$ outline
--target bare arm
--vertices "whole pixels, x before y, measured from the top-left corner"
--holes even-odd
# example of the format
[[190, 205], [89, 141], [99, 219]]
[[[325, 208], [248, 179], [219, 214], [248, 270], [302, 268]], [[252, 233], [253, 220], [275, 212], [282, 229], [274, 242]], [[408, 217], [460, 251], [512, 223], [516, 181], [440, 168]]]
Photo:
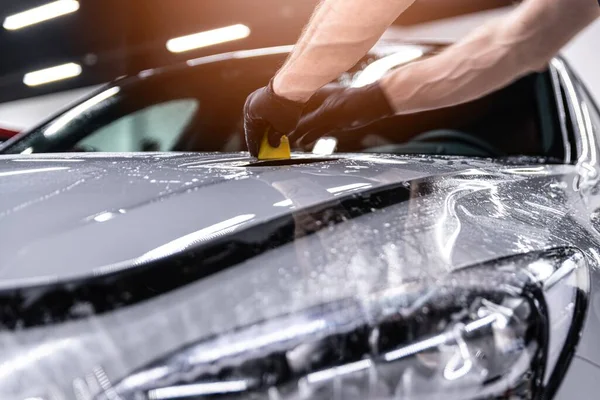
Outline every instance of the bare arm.
[[573, 37], [600, 16], [600, 8], [596, 0], [526, 0], [511, 13], [502, 18], [490, 22], [477, 30], [439, 55], [401, 68], [389, 74], [381, 80], [381, 86], [395, 111], [400, 114], [450, 106], [476, 99], [502, 87], [522, 76], [541, 68]]
[[379, 39], [385, 31], [401, 13], [409, 7], [415, 0], [324, 0], [317, 9], [287, 62], [276, 75], [273, 86], [275, 93], [290, 100], [305, 102], [320, 88], [335, 79], [358, 62]]

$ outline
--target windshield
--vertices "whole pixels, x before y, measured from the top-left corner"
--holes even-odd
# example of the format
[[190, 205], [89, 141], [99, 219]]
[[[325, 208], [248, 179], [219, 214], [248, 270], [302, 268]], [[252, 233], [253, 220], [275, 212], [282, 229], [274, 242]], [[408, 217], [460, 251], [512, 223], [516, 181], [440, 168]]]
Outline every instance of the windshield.
[[[284, 61], [289, 47], [266, 50], [241, 52], [189, 61], [185, 67], [177, 67], [161, 71], [148, 71], [120, 81], [100, 91], [78, 105], [4, 145], [0, 150], [4, 154], [83, 151], [90, 152], [174, 151], [193, 152], [233, 152], [246, 150], [243, 129], [242, 110], [247, 94], [266, 84]], [[526, 76], [508, 87], [476, 101], [454, 107], [390, 118], [350, 132], [327, 132], [327, 138], [333, 137], [337, 152], [361, 152], [407, 154], [436, 154], [486, 157], [527, 156], [542, 156], [562, 161], [564, 150], [550, 77], [547, 71]], [[393, 68], [424, 58], [443, 50], [443, 46], [429, 45], [396, 45], [387, 43], [377, 47], [355, 67], [340, 78], [338, 83], [347, 86], [360, 86], [374, 81]], [[295, 143], [295, 151], [312, 151], [316, 143]]]

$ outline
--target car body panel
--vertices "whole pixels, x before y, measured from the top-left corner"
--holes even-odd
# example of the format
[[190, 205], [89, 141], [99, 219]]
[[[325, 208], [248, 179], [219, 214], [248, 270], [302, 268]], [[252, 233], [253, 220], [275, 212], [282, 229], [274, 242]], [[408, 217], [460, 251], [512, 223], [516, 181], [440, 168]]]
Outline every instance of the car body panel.
[[[377, 292], [423, 276], [442, 276], [467, 265], [506, 256], [578, 244], [592, 267], [600, 266], [597, 249], [600, 244], [589, 220], [588, 192], [577, 189], [580, 177], [574, 165], [543, 165], [533, 162], [501, 163], [490, 160], [446, 157], [412, 157], [373, 155], [339, 155], [339, 160], [282, 167], [246, 167], [249, 160], [245, 154], [203, 155], [190, 154], [66, 155], [5, 157], [0, 162], [0, 176], [16, 196], [1, 200], [0, 225], [4, 251], [0, 253], [3, 290], [32, 285], [43, 286], [80, 277], [119, 274], [121, 268], [141, 268], [154, 257], [165, 257], [219, 240], [219, 235], [254, 235], [280, 214], [293, 214], [297, 239], [188, 285], [145, 302], [108, 313], [42, 329], [8, 332], [0, 335], [1, 365], [12, 366], [0, 371], [0, 393], [23, 393], [22, 382], [53, 382], [53, 365], [64, 365], [60, 373], [75, 381], [99, 370], [114, 382], [138, 367], [192, 340], [199, 340], [321, 303]], [[316, 230], [315, 234], [303, 236], [300, 230], [315, 223], [306, 210], [317, 204], [344, 214], [343, 198], [364, 196], [370, 189], [403, 188], [406, 194], [393, 205]], [[18, 355], [31, 353], [38, 371], [47, 371], [36, 376], [20, 375], [29, 364]], [[71, 353], [74, 339], [79, 343], [77, 354]], [[44, 354], [45, 345], [54, 349]], [[60, 386], [64, 394], [72, 389]]]
[[597, 397], [597, 382], [600, 381], [600, 369], [597, 365], [586, 360], [576, 357], [572, 362], [570, 368], [569, 366], [570, 372], [567, 378], [560, 388], [555, 398], [558, 399], [572, 399], [574, 393], [577, 393], [577, 398], [581, 400], [595, 400]]
[[[568, 218], [579, 215], [579, 210], [564, 211], [568, 203], [579, 204], [578, 193], [565, 191], [577, 177], [574, 166], [504, 166], [481, 160], [420, 158], [361, 155], [342, 155], [337, 160], [285, 167], [246, 167], [250, 160], [241, 154], [209, 155], [170, 155], [150, 154], [127, 157], [114, 155], [90, 156], [10, 157], [0, 160], [0, 174], [13, 195], [0, 198], [0, 228], [4, 246], [13, 250], [0, 252], [1, 279], [11, 284], [20, 279], [68, 279], [97, 273], [103, 269], [125, 268], [173, 243], [183, 243], [214, 229], [242, 229], [263, 224], [279, 216], [307, 208], [389, 185], [422, 183], [435, 192], [427, 196], [427, 214], [411, 222], [428, 233], [423, 237], [415, 232], [402, 230], [401, 235], [416, 240], [421, 248], [432, 246], [430, 266], [449, 268], [517, 252], [531, 251], [556, 246], [561, 242], [546, 221], [558, 216]], [[416, 194], [414, 199], [399, 205], [395, 212], [405, 225], [410, 211], [422, 201]], [[489, 232], [472, 234], [486, 229], [480, 227], [469, 233], [468, 226], [485, 221], [484, 216], [490, 218]], [[535, 193], [518, 194], [518, 188], [526, 185], [538, 189]], [[383, 238], [373, 237], [371, 248]], [[404, 255], [405, 263], [417, 255]], [[507, 225], [500, 232], [498, 224], [502, 221]], [[468, 203], [473, 198], [480, 198], [480, 203]], [[35, 230], [27, 223], [35, 220]]]
[[3, 141], [8, 139], [18, 134], [20, 132], [19, 131], [11, 129], [5, 128], [0, 127], [0, 141]]

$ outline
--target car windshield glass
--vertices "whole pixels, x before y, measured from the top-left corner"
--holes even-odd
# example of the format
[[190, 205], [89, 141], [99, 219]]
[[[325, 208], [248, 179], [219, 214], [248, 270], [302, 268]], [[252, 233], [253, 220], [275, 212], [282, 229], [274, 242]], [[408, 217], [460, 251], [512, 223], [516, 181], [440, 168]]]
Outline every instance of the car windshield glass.
[[[185, 66], [149, 71], [125, 79], [105, 88], [78, 105], [0, 147], [0, 153], [26, 153], [84, 151], [165, 151], [232, 152], [245, 150], [242, 110], [247, 95], [267, 83], [287, 56], [287, 48], [273, 51], [241, 52], [189, 61]], [[408, 154], [434, 154], [484, 157], [541, 156], [561, 161], [564, 151], [550, 75], [547, 71], [526, 76], [507, 87], [476, 101], [448, 108], [389, 118], [349, 132], [326, 132], [329, 143], [334, 143], [338, 152], [362, 152]], [[384, 44], [376, 49], [340, 78], [338, 83], [347, 86], [359, 86], [375, 81], [392, 69], [442, 51], [444, 46], [428, 45], [400, 45]], [[294, 143], [297, 151], [312, 151], [317, 143]]]

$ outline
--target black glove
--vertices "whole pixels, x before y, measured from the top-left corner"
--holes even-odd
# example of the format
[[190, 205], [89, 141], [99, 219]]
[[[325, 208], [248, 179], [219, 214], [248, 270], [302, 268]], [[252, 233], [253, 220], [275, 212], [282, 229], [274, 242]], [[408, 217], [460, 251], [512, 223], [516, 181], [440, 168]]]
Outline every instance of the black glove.
[[297, 127], [289, 136], [292, 143], [310, 144], [319, 138], [337, 131], [356, 129], [370, 124], [384, 118], [393, 116], [394, 112], [378, 83], [358, 88], [324, 87], [313, 96], [306, 108], [306, 112], [300, 120]]
[[278, 147], [282, 136], [287, 135], [293, 131], [297, 124], [303, 111], [305, 104], [289, 100], [277, 95], [273, 90], [273, 80], [271, 80], [267, 86], [257, 90], [249, 96], [244, 107], [244, 125], [247, 147], [252, 156], [257, 156], [259, 151], [261, 141], [266, 131], [269, 130], [269, 144], [273, 147]]

